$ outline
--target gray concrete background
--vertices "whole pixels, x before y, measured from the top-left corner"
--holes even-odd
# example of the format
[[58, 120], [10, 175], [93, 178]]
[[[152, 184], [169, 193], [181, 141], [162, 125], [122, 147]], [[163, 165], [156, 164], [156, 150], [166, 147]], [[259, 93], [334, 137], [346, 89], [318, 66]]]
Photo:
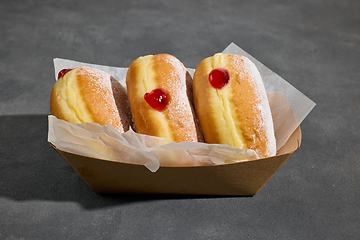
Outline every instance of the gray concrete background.
[[[360, 196], [359, 192], [360, 174], [360, 132], [359, 128], [360, 110], [360, 83], [359, 78], [360, 52], [360, 2], [348, 0], [336, 1], [229, 1], [92, 1], [19, 1], [0, 1], [0, 239], [296, 239], [360, 239]], [[49, 97], [54, 81], [52, 58], [58, 57], [105, 65], [126, 67], [141, 54], [172, 53], [188, 67], [195, 67], [204, 58], [223, 50], [230, 42], [234, 42], [278, 74], [318, 104], [301, 125], [303, 136], [302, 146], [284, 165], [254, 198], [132, 195], [97, 196], [47, 143], [47, 115], [49, 111]]]

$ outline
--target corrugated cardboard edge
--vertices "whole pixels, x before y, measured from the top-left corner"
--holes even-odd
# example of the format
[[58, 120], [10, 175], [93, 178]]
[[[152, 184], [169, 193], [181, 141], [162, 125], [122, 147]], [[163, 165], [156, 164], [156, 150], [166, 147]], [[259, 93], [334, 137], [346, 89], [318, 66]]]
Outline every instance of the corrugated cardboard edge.
[[152, 194], [209, 195], [234, 196], [255, 196], [278, 170], [292, 155], [300, 146], [301, 142], [301, 130], [299, 126], [294, 132], [283, 147], [279, 150], [277, 155], [273, 157], [228, 164], [209, 166], [169, 167], [162, 167], [155, 173], [149, 171], [145, 166], [98, 159], [82, 156], [62, 151], [50, 144], [66, 161], [92, 189], [95, 193], [102, 194], [125, 194], [123, 193]]

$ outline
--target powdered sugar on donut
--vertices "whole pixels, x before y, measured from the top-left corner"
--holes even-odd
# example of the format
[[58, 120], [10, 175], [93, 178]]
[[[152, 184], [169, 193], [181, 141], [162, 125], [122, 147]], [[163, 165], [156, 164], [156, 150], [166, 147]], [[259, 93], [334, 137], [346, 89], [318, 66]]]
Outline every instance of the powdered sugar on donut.
[[266, 92], [265, 87], [260, 74], [254, 63], [250, 61], [247, 57], [245, 63], [248, 68], [252, 72], [254, 77], [254, 81], [256, 81], [258, 90], [260, 95], [259, 98], [261, 99], [257, 105], [256, 106], [259, 112], [260, 112], [263, 119], [259, 123], [261, 128], [265, 130], [267, 137], [267, 142], [266, 140], [267, 148], [268, 149], [273, 151], [275, 152], [269, 152], [270, 155], [275, 155], [276, 153], [276, 143], [274, 134], [274, 130], [273, 121]]
[[[92, 110], [94, 117], [98, 118], [102, 125], [108, 124], [111, 125], [117, 129], [123, 131], [122, 125], [119, 119], [120, 119], [119, 113], [114, 99], [113, 94], [111, 83], [111, 76], [107, 73], [99, 70], [86, 67], [81, 67], [77, 69], [79, 75], [86, 77], [87, 81], [87, 85], [86, 89], [93, 98], [88, 100], [89, 108]], [[101, 98], [101, 106], [97, 101]]]
[[168, 115], [170, 122], [177, 123], [178, 127], [184, 129], [183, 133], [185, 134], [188, 141], [195, 141], [197, 140], [193, 133], [196, 132], [196, 128], [194, 118], [192, 111], [193, 111], [190, 102], [188, 98], [188, 91], [192, 91], [189, 89], [187, 89], [187, 85], [186, 78], [187, 71], [183, 64], [179, 60], [174, 57], [170, 55], [166, 55], [163, 59], [165, 63], [171, 64], [173, 71], [170, 72], [168, 85], [170, 86], [169, 91], [175, 93], [170, 95], [171, 100], [168, 107], [168, 111], [173, 113]]
[[93, 89], [98, 91], [99, 93], [103, 90], [105, 89], [108, 91], [112, 91], [111, 88], [110, 76], [108, 73], [98, 70], [87, 67], [81, 67], [77, 69], [78, 73], [78, 74], [88, 76], [89, 81], [90, 82], [88, 83], [95, 87]]
[[[272, 118], [268, 101], [265, 88], [260, 74], [254, 63], [253, 63], [247, 58], [242, 56], [232, 57], [230, 63], [236, 74], [240, 76], [240, 79], [247, 78], [247, 82], [253, 90], [254, 96], [252, 102], [249, 106], [255, 114], [255, 117], [253, 121], [252, 136], [245, 136], [251, 139], [251, 144], [260, 141], [264, 142], [266, 146], [264, 150], [267, 150], [266, 154], [271, 155], [276, 155], [276, 143], [274, 135], [274, 130]], [[264, 135], [260, 134], [262, 131]], [[237, 67], [241, 65], [241, 68]]]

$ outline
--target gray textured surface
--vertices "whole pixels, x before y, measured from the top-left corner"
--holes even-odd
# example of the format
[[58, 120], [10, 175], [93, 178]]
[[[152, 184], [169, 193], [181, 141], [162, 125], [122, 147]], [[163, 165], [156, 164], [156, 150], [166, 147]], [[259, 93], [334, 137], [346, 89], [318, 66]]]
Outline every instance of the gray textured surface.
[[[360, 96], [359, 66], [360, 62], [360, 2], [348, 0], [338, 1], [177, 1], [106, 1], [1, 1], [0, 6], [0, 216], [0, 239], [38, 238], [43, 239], [334, 239], [360, 239], [360, 161], [359, 138]], [[200, 197], [133, 195], [101, 196], [94, 193], [47, 143], [47, 115], [49, 111], [49, 95], [54, 82], [52, 59], [58, 57], [99, 64], [125, 67], [140, 55], [166, 52], [177, 56], [186, 66], [195, 67], [202, 59], [224, 49], [230, 42], [234, 42], [281, 76], [318, 104], [302, 124], [303, 139], [302, 146], [255, 197]]]

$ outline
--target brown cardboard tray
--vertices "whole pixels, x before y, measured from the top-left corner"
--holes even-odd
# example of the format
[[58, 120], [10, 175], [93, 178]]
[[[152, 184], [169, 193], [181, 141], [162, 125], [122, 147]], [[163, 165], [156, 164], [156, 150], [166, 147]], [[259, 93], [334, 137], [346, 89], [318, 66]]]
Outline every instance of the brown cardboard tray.
[[282, 148], [278, 151], [277, 156], [249, 161], [219, 165], [207, 166], [171, 167], [161, 167], [155, 172], [149, 171], [145, 166], [114, 161], [97, 159], [78, 155], [62, 151], [50, 144], [67, 162], [91, 188], [95, 193], [102, 194], [153, 194], [208, 195], [237, 196], [253, 196], [257, 194], [277, 171], [291, 156], [300, 146], [301, 142], [301, 130], [299, 126], [294, 132]]

